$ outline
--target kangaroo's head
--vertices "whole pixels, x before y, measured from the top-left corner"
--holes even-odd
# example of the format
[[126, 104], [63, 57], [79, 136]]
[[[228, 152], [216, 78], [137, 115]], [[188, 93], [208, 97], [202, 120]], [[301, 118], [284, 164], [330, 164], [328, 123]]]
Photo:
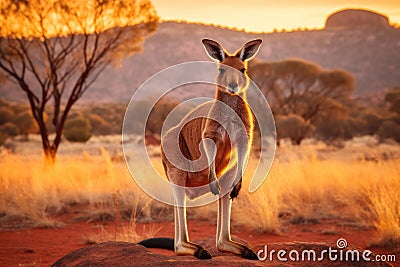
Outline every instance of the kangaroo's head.
[[217, 42], [209, 39], [203, 39], [202, 42], [209, 57], [218, 62], [218, 70], [219, 72], [217, 78], [218, 89], [226, 92], [232, 95], [238, 94], [245, 91], [249, 84], [249, 78], [247, 74], [247, 62], [255, 56], [262, 42], [262, 39], [256, 39], [245, 43], [235, 54], [228, 54], [224, 48]]

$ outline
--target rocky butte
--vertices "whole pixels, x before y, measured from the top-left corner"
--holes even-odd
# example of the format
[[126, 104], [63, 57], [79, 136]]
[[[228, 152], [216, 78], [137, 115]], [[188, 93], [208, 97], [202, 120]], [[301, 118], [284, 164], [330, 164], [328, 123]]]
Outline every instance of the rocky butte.
[[387, 28], [391, 27], [389, 23], [389, 20], [387, 16], [374, 12], [366, 10], [360, 9], [345, 9], [347, 10], [342, 10], [334, 13], [329, 16], [326, 21], [326, 29], [334, 29], [357, 28]]

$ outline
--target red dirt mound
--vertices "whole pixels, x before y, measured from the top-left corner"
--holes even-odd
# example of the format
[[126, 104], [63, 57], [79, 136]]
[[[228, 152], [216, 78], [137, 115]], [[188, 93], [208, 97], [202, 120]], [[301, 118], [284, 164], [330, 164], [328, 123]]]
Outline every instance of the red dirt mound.
[[[225, 266], [264, 266], [268, 264], [270, 266], [294, 266], [292, 265], [303, 266], [306, 262], [306, 266], [392, 266], [382, 262], [366, 262], [361, 259], [357, 262], [353, 261], [340, 261], [338, 256], [337, 261], [329, 261], [328, 257], [324, 257], [324, 260], [318, 261], [319, 260], [305, 262], [299, 261], [289, 261], [285, 262], [279, 261], [250, 261], [231, 254], [216, 252], [214, 237], [211, 236], [202, 242], [197, 241], [210, 251], [213, 256], [211, 260], [199, 260], [192, 256], [187, 256], [163, 255], [154, 252], [137, 244], [124, 242], [107, 242], [79, 249], [63, 257], [53, 264], [52, 267], [77, 266], [174, 266], [191, 266], [189, 267], [214, 265]], [[310, 243], [292, 242], [290, 243], [275, 243], [270, 245], [271, 249], [291, 251], [292, 250], [302, 251], [307, 250], [313, 250], [319, 255], [324, 250], [329, 250], [329, 245], [320, 243]], [[343, 250], [344, 256], [347, 249]]]

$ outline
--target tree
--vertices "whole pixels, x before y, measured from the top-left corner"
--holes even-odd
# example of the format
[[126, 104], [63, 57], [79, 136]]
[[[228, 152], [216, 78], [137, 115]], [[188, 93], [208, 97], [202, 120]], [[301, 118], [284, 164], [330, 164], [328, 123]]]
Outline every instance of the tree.
[[[61, 139], [65, 123], [72, 107], [82, 96], [105, 68], [112, 63], [117, 64], [124, 58], [140, 51], [144, 39], [156, 30], [158, 17], [150, 1], [104, 0], [75, 1], [57, 0], [44, 1], [40, 0], [17, 1], [8, 0], [0, 2], [0, 69], [9, 81], [15, 82], [26, 95], [30, 105], [31, 111], [40, 131], [45, 158], [54, 162]], [[55, 130], [55, 138], [50, 141], [48, 130], [44, 116], [46, 108], [51, 110], [51, 120]]]
[[[275, 116], [280, 115], [284, 118], [288, 117], [302, 127], [295, 136], [290, 137], [294, 143], [300, 143], [302, 139], [310, 133], [315, 127], [323, 129], [323, 135], [333, 139], [344, 134], [344, 129], [334, 129], [335, 133], [329, 134], [329, 129], [323, 125], [325, 119], [329, 117], [330, 121], [339, 126], [341, 121], [346, 120], [348, 115], [347, 112], [343, 112], [347, 105], [351, 105], [352, 101], [350, 97], [355, 85], [352, 75], [346, 71], [337, 69], [333, 70], [326, 70], [311, 62], [297, 59], [291, 59], [275, 62], [265, 62], [257, 60], [250, 62], [249, 73], [251, 77], [269, 101], [272, 110]], [[301, 116], [301, 121], [297, 116], [296, 119], [293, 115]], [[308, 124], [310, 127], [303, 127]]]
[[342, 70], [325, 70], [313, 63], [297, 59], [291, 59], [271, 63], [260, 61], [251, 62], [249, 70], [250, 76], [260, 88], [271, 104], [272, 111], [277, 115], [283, 115], [296, 114], [302, 117], [306, 121], [314, 123], [320, 114], [340, 107], [344, 102], [350, 102], [350, 96], [355, 86], [353, 76], [349, 73]]

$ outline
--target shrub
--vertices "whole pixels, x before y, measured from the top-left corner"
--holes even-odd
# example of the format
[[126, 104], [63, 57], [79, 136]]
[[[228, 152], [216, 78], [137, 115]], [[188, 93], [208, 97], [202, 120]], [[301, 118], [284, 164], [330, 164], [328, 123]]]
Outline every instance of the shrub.
[[80, 116], [76, 116], [68, 120], [67, 121], [64, 128], [64, 135], [67, 140], [71, 142], [85, 142], [89, 140], [91, 136], [91, 128], [89, 120], [85, 119]]
[[369, 135], [373, 135], [376, 134], [383, 120], [381, 116], [379, 114], [372, 112], [369, 111], [364, 114], [362, 118], [365, 122], [366, 124], [365, 134]]
[[18, 128], [14, 123], [8, 122], [4, 124], [0, 127], [0, 132], [1, 132], [7, 136], [12, 137], [17, 136], [19, 132], [18, 133]]
[[2, 146], [4, 144], [8, 137], [7, 135], [0, 131], [0, 146]]
[[150, 134], [161, 135], [161, 131], [163, 126], [163, 124], [168, 115], [168, 114], [180, 103], [169, 98], [163, 98], [155, 104], [149, 115], [146, 126], [146, 134]]
[[366, 122], [362, 120], [359, 118], [349, 117], [344, 123], [344, 139], [350, 139], [356, 136], [360, 136], [366, 128]]
[[27, 137], [29, 133], [35, 133], [37, 130], [38, 129], [33, 117], [30, 112], [26, 111], [27, 112], [23, 112], [17, 115], [14, 121], [15, 125], [17, 126], [19, 130], [19, 134], [22, 134], [26, 136]]
[[96, 135], [103, 135], [112, 134], [111, 128], [112, 128], [102, 117], [96, 114], [90, 114], [88, 118], [91, 126], [92, 130], [91, 132]]
[[386, 101], [389, 105], [389, 110], [398, 114], [400, 114], [400, 87], [395, 87], [397, 88], [393, 88], [386, 93], [385, 96], [385, 103]]
[[325, 120], [324, 121], [320, 121], [317, 125], [316, 130], [318, 138], [328, 143], [333, 142], [333, 141], [344, 137], [344, 127], [343, 129], [344, 120], [336, 118], [325, 118]]
[[14, 114], [13, 110], [7, 107], [0, 107], [0, 125], [5, 124], [3, 123], [11, 122], [13, 118]]
[[378, 137], [382, 140], [391, 138], [397, 141], [398, 142], [400, 142], [400, 125], [391, 120], [385, 120], [381, 125], [377, 133]]
[[310, 135], [310, 133], [316, 128], [311, 123], [304, 120], [301, 116], [295, 114], [291, 114], [286, 116], [276, 116], [276, 125], [278, 137], [278, 143], [280, 139], [289, 138], [294, 145], [300, 145], [303, 139]]

